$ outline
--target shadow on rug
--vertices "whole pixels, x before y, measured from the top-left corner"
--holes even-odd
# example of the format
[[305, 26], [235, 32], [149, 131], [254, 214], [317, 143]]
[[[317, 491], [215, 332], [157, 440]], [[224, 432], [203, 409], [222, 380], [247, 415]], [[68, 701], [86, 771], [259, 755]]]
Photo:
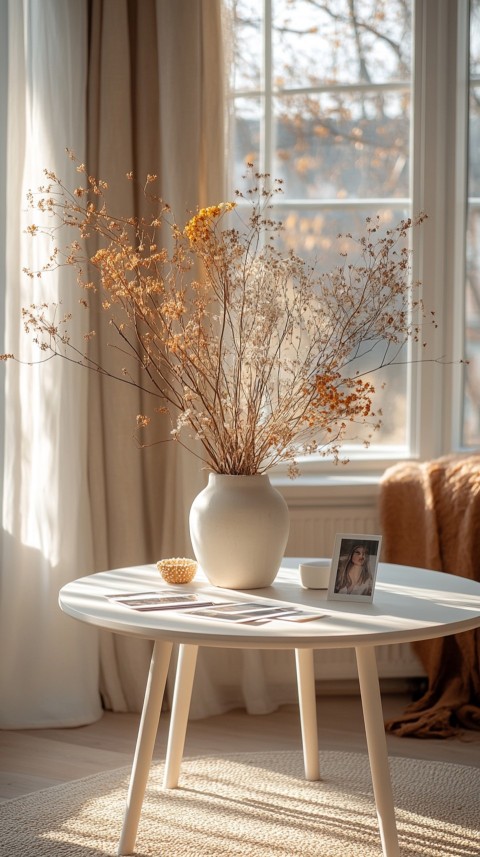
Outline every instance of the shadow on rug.
[[[139, 857], [327, 857], [382, 857], [367, 756], [361, 754], [322, 752], [320, 756], [322, 781], [314, 783], [304, 781], [302, 753], [294, 752], [273, 752], [265, 753], [244, 753], [226, 757], [187, 759], [183, 762], [179, 789], [163, 791], [162, 786], [163, 764], [153, 765], [142, 812], [135, 854]], [[0, 805], [0, 855], [7, 857], [96, 857], [116, 855], [130, 770], [123, 768], [31, 794]], [[480, 770], [459, 765], [390, 758], [401, 857], [477, 857], [480, 853], [480, 821], [479, 814]]]

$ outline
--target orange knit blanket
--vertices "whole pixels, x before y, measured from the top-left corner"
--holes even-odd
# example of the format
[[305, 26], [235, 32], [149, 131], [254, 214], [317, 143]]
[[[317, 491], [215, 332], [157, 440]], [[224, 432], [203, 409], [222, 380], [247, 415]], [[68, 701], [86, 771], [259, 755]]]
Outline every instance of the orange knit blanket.
[[[383, 534], [382, 557], [383, 561], [447, 572], [480, 581], [480, 455], [444, 457], [428, 463], [403, 463], [390, 468], [385, 473], [380, 485], [380, 516]], [[480, 629], [442, 638], [412, 644], [428, 675], [428, 690], [422, 698], [408, 707], [402, 717], [386, 724], [387, 730], [399, 735], [427, 738], [449, 737], [459, 733], [463, 728], [480, 729]]]

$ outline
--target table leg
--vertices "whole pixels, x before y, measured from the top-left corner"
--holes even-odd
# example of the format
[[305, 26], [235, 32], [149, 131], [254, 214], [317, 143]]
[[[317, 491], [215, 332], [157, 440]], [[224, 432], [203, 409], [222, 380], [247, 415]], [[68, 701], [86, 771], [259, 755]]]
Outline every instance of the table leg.
[[178, 784], [180, 769], [183, 753], [193, 684], [198, 650], [198, 646], [181, 644], [179, 648], [179, 652], [171, 717], [163, 784], [164, 788], [176, 788]]
[[317, 729], [316, 704], [314, 666], [314, 653], [312, 649], [295, 649], [295, 655], [300, 715], [303, 749], [305, 773], [306, 780], [315, 781], [320, 780], [319, 763], [318, 736]]
[[153, 752], [172, 649], [172, 643], [156, 641], [154, 645], [134, 757], [121, 836], [118, 849], [118, 855], [125, 855], [134, 853], [136, 836]]
[[376, 806], [383, 852], [384, 857], [400, 857], [394, 807], [392, 787], [389, 769], [387, 748], [375, 651], [374, 647], [357, 647], [356, 655], [368, 750]]

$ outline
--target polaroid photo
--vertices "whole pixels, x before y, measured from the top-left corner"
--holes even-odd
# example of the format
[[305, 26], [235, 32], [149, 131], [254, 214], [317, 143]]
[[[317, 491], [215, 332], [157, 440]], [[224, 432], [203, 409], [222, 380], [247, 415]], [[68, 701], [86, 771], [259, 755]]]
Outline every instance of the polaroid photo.
[[201, 617], [213, 619], [217, 619], [235, 623], [243, 622], [260, 619], [265, 619], [277, 610], [264, 604], [255, 602], [231, 602], [222, 604], [215, 604], [209, 607], [194, 610], [192, 614], [196, 617]]
[[304, 622], [322, 618], [322, 614], [304, 609], [287, 606], [273, 605], [263, 602], [238, 602], [215, 605], [191, 611], [192, 615], [212, 619], [219, 619], [233, 623], [259, 625], [276, 619], [288, 621]]
[[190, 609], [203, 606], [211, 606], [214, 602], [210, 599], [201, 598], [197, 593], [180, 593], [169, 590], [161, 592], [158, 591], [138, 592], [108, 595], [107, 596], [111, 601], [141, 612], [178, 609]]
[[327, 599], [336, 600], [371, 603], [373, 601], [382, 537], [377, 535], [337, 534], [333, 553]]

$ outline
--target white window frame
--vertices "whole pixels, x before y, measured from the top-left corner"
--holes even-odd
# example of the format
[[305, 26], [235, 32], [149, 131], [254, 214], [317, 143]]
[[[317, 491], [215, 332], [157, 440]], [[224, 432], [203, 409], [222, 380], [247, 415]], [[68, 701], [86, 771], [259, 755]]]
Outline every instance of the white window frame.
[[[412, 213], [427, 212], [428, 220], [413, 236], [413, 278], [422, 281], [425, 306], [434, 308], [438, 325], [429, 354], [436, 362], [423, 362], [412, 366], [409, 383], [409, 453], [400, 459], [428, 460], [450, 452], [460, 451], [463, 384], [461, 359], [464, 354], [466, 185], [468, 148], [468, 0], [416, 0], [414, 7], [413, 97], [411, 129]], [[293, 483], [282, 466], [277, 467], [273, 479], [291, 498], [306, 497], [309, 491], [319, 496], [322, 485], [341, 493], [360, 492], [361, 496], [372, 496], [384, 469], [399, 460], [399, 449], [372, 446], [369, 450], [360, 449], [349, 456], [349, 466], [340, 468], [326, 459], [313, 457], [302, 462], [301, 475]], [[265, 17], [264, 42], [266, 72], [263, 80], [267, 116], [262, 143], [263, 156], [260, 169], [271, 173], [272, 130], [270, 121], [273, 90], [269, 74], [271, 54], [271, 2], [264, 0]], [[410, 200], [389, 200], [394, 205], [409, 204]], [[282, 208], [295, 205], [295, 201], [282, 200]], [[302, 200], [302, 210], [316, 205]]]
[[463, 387], [463, 368], [459, 361], [464, 352], [465, 290], [465, 249], [468, 137], [468, 26], [469, 4], [463, 0], [416, 0], [415, 28], [413, 192], [414, 210], [423, 210], [430, 214], [422, 232], [414, 237], [414, 276], [422, 281], [425, 303], [434, 307], [439, 326], [436, 337], [436, 354], [445, 360], [445, 365], [424, 364], [418, 368], [416, 384], [411, 400], [415, 413], [413, 456], [424, 461], [449, 452], [461, 451], [461, 422]]

